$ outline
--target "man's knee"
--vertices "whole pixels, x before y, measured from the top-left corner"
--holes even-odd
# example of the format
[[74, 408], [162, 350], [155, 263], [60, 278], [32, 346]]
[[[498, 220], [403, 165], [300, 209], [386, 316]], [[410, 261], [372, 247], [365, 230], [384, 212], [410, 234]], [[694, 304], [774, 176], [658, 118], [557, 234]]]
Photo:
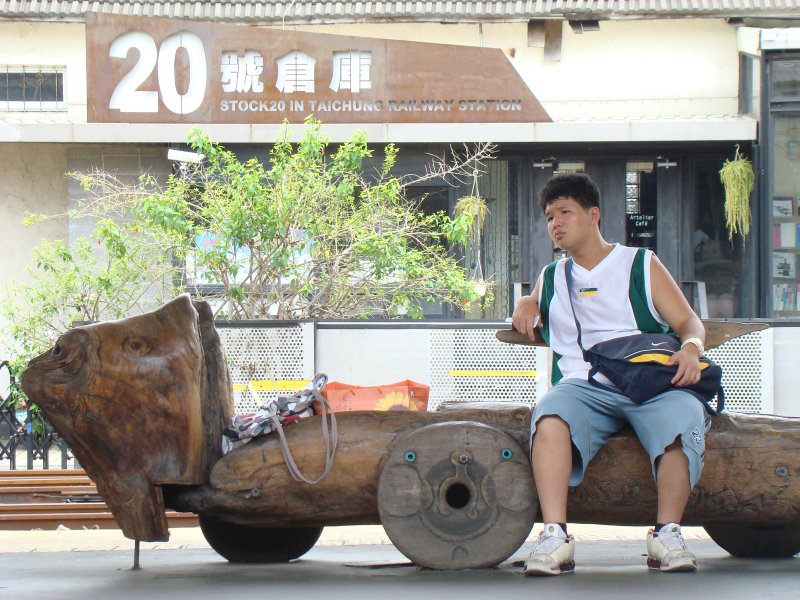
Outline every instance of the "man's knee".
[[675, 460], [682, 466], [685, 464], [688, 470], [688, 459], [683, 451], [683, 443], [680, 435], [678, 435], [673, 442], [665, 447], [663, 453], [656, 457], [654, 464], [655, 469], [657, 473], [662, 459], [667, 455], [671, 456]]
[[570, 433], [570, 428], [566, 421], [562, 419], [559, 415], [545, 415], [537, 421], [535, 435], [548, 438], [557, 437], [569, 437]]
[[536, 428], [533, 434], [531, 449], [531, 455], [535, 452], [565, 452], [570, 451], [572, 445], [570, 428], [567, 422], [557, 415], [545, 415], [536, 422]]

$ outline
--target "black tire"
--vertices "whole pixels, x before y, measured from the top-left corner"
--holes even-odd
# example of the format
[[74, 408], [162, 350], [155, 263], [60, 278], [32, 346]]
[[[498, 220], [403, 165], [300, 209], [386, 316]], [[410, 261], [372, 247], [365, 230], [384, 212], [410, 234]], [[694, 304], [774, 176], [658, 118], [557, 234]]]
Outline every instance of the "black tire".
[[229, 561], [236, 563], [272, 563], [287, 562], [301, 556], [310, 550], [321, 535], [323, 527], [285, 528], [274, 528], [242, 525], [228, 522], [208, 515], [199, 515], [199, 522], [203, 535], [214, 550]]
[[800, 524], [795, 524], [775, 526], [761, 526], [729, 523], [721, 523], [705, 524], [704, 528], [714, 542], [735, 557], [744, 558], [789, 558], [800, 552]]

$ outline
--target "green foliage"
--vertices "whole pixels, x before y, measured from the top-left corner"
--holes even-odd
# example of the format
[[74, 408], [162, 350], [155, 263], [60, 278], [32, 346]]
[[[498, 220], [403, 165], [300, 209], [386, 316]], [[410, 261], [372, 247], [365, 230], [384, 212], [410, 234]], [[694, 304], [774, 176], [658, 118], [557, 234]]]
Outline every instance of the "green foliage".
[[[330, 318], [420, 316], [422, 302], [444, 302], [463, 308], [480, 299], [451, 247], [468, 241], [474, 221], [472, 213], [452, 218], [442, 213], [425, 215], [403, 193], [413, 181], [403, 181], [391, 175], [398, 148], [387, 146], [380, 169], [371, 177], [364, 176], [364, 161], [372, 156], [365, 134], [359, 131], [339, 147], [331, 147], [318, 121], [308, 120], [300, 143], [288, 142], [288, 131], [273, 145], [267, 166], [254, 159], [243, 161], [195, 127], [189, 135], [189, 145], [205, 158], [160, 183], [147, 173], [137, 182], [124, 182], [105, 172], [76, 174], [88, 196], [70, 217], [93, 217], [96, 223], [92, 239], [83, 239], [69, 246], [61, 242], [44, 242], [36, 251], [36, 264], [30, 275], [31, 284], [12, 283], [7, 289], [2, 311], [11, 324], [6, 340], [24, 360], [51, 346], [56, 335], [79, 321], [97, 321], [150, 309], [184, 290], [205, 295], [218, 315], [234, 319], [271, 318]], [[487, 154], [476, 154], [468, 160], [486, 159]]]
[[[28, 361], [51, 346], [59, 334], [72, 327], [75, 323], [122, 317], [134, 312], [153, 308], [175, 294], [177, 290], [163, 284], [163, 277], [172, 267], [154, 248], [142, 244], [135, 225], [117, 223], [110, 219], [100, 219], [94, 230], [94, 241], [82, 237], [71, 247], [62, 241], [43, 242], [35, 250], [34, 265], [28, 269], [30, 284], [12, 281], [5, 284], [0, 305], [0, 312], [7, 323], [1, 340], [15, 356], [9, 363], [9, 371], [17, 380]], [[17, 404], [24, 405], [26, 400], [20, 388], [14, 388], [11, 393]]]
[[755, 179], [752, 163], [743, 155], [739, 155], [737, 144], [736, 158], [732, 161], [726, 160], [720, 171], [720, 178], [725, 190], [725, 210], [726, 224], [729, 234], [729, 239], [732, 239], [734, 233], [740, 233], [744, 239], [750, 232], [750, 216], [749, 197], [754, 187]]
[[470, 195], [459, 199], [455, 205], [454, 212], [455, 216], [466, 215], [470, 215], [475, 222], [477, 226], [474, 230], [476, 235], [482, 231], [486, 219], [490, 213], [486, 200], [478, 196]]
[[[463, 305], [477, 299], [449, 245], [466, 239], [472, 220], [466, 216], [453, 220], [443, 214], [423, 215], [404, 197], [405, 184], [390, 174], [398, 152], [394, 146], [387, 147], [380, 172], [371, 180], [362, 175], [364, 160], [372, 156], [364, 132], [358, 132], [332, 151], [318, 121], [308, 120], [301, 142], [292, 145], [284, 136], [273, 146], [268, 166], [253, 159], [242, 163], [235, 154], [210, 140], [199, 128], [192, 131], [189, 140], [192, 150], [205, 156], [205, 161], [179, 177], [172, 177], [163, 190], [134, 202], [132, 212], [143, 226], [158, 233], [176, 256], [193, 268], [185, 274], [190, 287], [204, 282], [218, 287], [214, 299], [217, 312], [231, 318], [341, 318], [408, 315], [421, 316], [418, 307], [423, 300]], [[207, 242], [192, 244], [193, 239]]]

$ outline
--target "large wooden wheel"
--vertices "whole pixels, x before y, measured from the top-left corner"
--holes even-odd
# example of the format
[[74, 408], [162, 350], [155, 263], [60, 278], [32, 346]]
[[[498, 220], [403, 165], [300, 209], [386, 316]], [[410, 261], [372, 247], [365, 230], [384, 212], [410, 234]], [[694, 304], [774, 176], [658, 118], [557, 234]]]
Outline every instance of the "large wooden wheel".
[[730, 522], [720, 522], [703, 525], [706, 531], [714, 542], [734, 556], [742, 558], [789, 558], [800, 552], [800, 523], [776, 526], [768, 526], [737, 524]]
[[533, 526], [538, 506], [530, 464], [525, 452], [512, 437], [496, 428], [475, 422], [456, 421], [425, 426], [401, 438], [393, 447], [383, 467], [378, 484], [378, 509], [385, 531], [398, 550], [420, 566], [436, 569], [461, 569], [489, 567], [505, 560], [521, 546]]
[[199, 521], [203, 535], [214, 550], [229, 561], [236, 563], [268, 563], [287, 562], [301, 556], [310, 550], [321, 535], [323, 527], [273, 528], [244, 525], [227, 522], [212, 516], [200, 514]]

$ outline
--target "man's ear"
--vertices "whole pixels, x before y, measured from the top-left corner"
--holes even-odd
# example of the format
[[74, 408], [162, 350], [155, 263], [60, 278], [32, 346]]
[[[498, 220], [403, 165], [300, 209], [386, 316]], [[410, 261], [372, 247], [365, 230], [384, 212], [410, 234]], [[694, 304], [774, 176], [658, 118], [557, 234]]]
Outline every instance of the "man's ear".
[[600, 211], [599, 207], [595, 206], [592, 206], [589, 210], [592, 218], [592, 222], [594, 223], [598, 223], [599, 225], [600, 219]]

